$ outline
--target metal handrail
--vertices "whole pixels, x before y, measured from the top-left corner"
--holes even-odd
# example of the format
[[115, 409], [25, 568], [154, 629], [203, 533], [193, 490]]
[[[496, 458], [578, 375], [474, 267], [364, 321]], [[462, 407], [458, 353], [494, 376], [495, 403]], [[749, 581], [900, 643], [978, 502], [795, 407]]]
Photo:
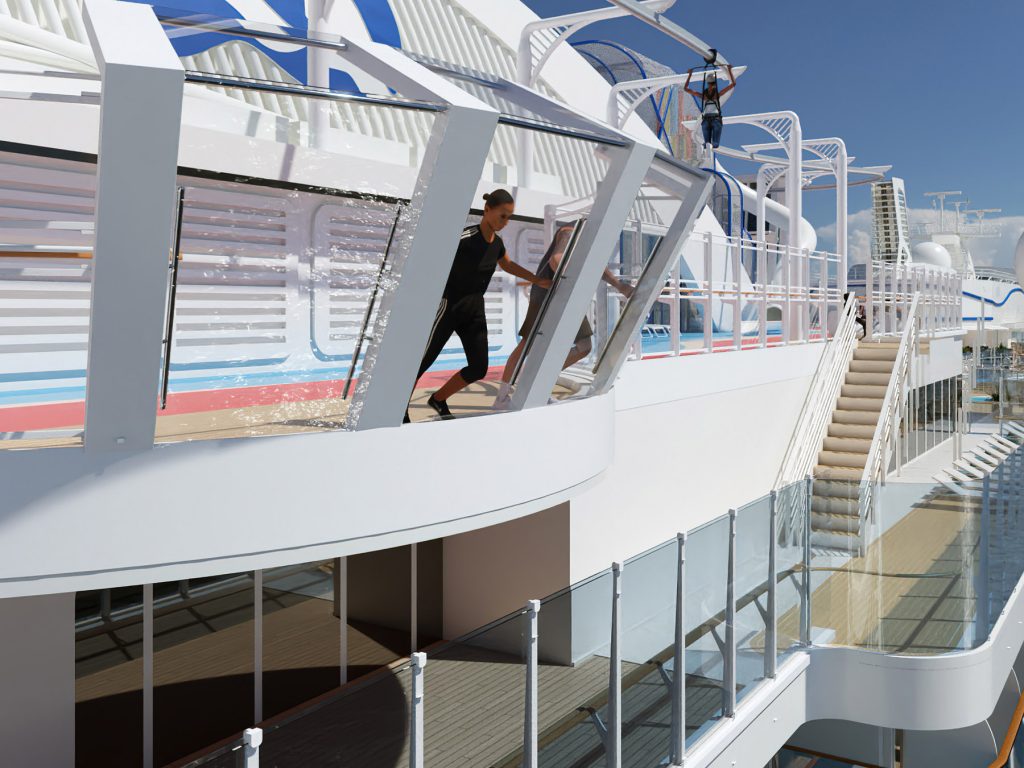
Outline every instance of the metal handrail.
[[1012, 758], [1012, 750], [1018, 736], [1024, 717], [1024, 692], [1019, 699], [1000, 749], [995, 759], [989, 764], [987, 768], [1009, 768], [1013, 765]]
[[820, 450], [827, 429], [855, 346], [856, 310], [856, 298], [852, 295], [848, 298], [835, 334], [820, 358], [808, 394], [792, 435], [774, 486], [776, 490], [807, 475], [812, 469], [814, 460]]
[[377, 96], [335, 91], [326, 88], [234, 75], [211, 73], [194, 70], [186, 70], [184, 77], [186, 83], [215, 86], [268, 93], [284, 94], [299, 97], [378, 106], [417, 111], [442, 112], [447, 110], [446, 105], [394, 96]]

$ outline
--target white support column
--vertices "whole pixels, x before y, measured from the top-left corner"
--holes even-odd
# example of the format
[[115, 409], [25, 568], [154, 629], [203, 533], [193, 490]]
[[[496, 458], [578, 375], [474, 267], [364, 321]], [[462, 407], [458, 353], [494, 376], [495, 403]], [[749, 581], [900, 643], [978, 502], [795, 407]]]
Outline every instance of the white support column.
[[523, 768], [538, 768], [538, 642], [539, 638], [538, 625], [538, 616], [541, 605], [540, 601], [534, 599], [527, 602], [525, 614], [526, 630], [524, 634], [526, 663], [526, 672], [524, 714]]
[[[311, 45], [306, 47], [307, 63], [307, 85], [328, 89], [330, 85], [330, 61], [337, 56], [336, 52], [320, 46]], [[331, 102], [323, 99], [309, 99], [307, 105], [309, 112], [310, 145], [319, 148], [324, 146], [326, 136], [330, 128]], [[329, 32], [328, 17], [333, 0], [306, 0], [309, 31], [315, 34]]]
[[243, 732], [244, 768], [259, 768], [260, 762], [259, 754], [263, 739], [263, 731], [259, 728], [249, 728]]
[[579, 326], [589, 306], [655, 154], [654, 147], [643, 144], [634, 144], [609, 150], [610, 160], [605, 178], [599, 186], [590, 214], [572, 256], [562, 274], [561, 282], [553, 288], [548, 310], [540, 320], [533, 343], [525, 356], [512, 398], [512, 409], [538, 407], [547, 403]]
[[[704, 206], [713, 186], [713, 180], [708, 174], [687, 170], [688, 179], [679, 179], [670, 185], [666, 184], [666, 191], [681, 195], [681, 203], [667, 231], [660, 241], [655, 252], [648, 260], [621, 315], [619, 320], [595, 367], [593, 393], [602, 393], [612, 386], [628, 354], [630, 344], [640, 331], [654, 303], [662, 292], [668, 273], [675, 275], [672, 293], [673, 350], [678, 354], [679, 338], [679, 318], [678, 273], [682, 247], [690, 235], [697, 217]], [[683, 172], [679, 169], [664, 169], [675, 177]], [[661, 161], [656, 160], [655, 167], [661, 166]]]
[[335, 575], [334, 584], [336, 613], [339, 620], [339, 685], [345, 685], [348, 681], [347, 671], [348, 665], [348, 592], [347, 557], [338, 557], [334, 561]]
[[[802, 137], [799, 119], [793, 114], [787, 147], [788, 163], [785, 192], [788, 215], [787, 249], [789, 256], [790, 290], [800, 290], [802, 295], [803, 289], [806, 285], [803, 279], [799, 234], [802, 217]], [[803, 316], [807, 316], [807, 305], [799, 299], [791, 305], [789, 321], [791, 329], [800, 335], [799, 341], [807, 341]], [[794, 341], [792, 331], [789, 340]]]
[[[402, 54], [382, 46], [346, 40], [350, 48], [345, 58], [375, 75], [370, 67], [383, 61], [391, 68], [379, 75], [406, 96], [444, 100], [448, 106], [445, 112], [435, 113], [434, 124], [424, 153], [407, 219], [392, 248], [392, 290], [384, 291], [347, 423], [348, 429], [359, 430], [400, 425], [429, 335], [431, 318], [435, 316], [454, 254], [483, 169], [497, 123], [498, 113]], [[352, 56], [358, 44], [368, 49], [365, 56]]]
[[263, 569], [257, 569], [254, 573], [254, 698], [254, 723], [260, 723], [263, 719], [263, 579]]
[[674, 766], [683, 766], [686, 746], [685, 659], [686, 629], [685, 624], [685, 560], [686, 534], [680, 532], [677, 537], [676, 594], [671, 712], [671, 745], [670, 763]]
[[154, 768], [154, 721], [153, 688], [154, 683], [153, 668], [154, 603], [153, 584], [143, 584], [143, 711], [142, 715], [143, 751], [143, 768]]
[[83, 15], [102, 79], [97, 174], [95, 232], [86, 389], [85, 447], [95, 451], [137, 451], [152, 447], [155, 431], [169, 254], [171, 244], [184, 74], [183, 67], [150, 7], [107, 0], [86, 0]]
[[409, 722], [409, 768], [424, 768], [424, 670], [427, 663], [427, 655], [421, 651], [411, 654], [411, 708]]
[[410, 653], [415, 653], [418, 646], [418, 546], [415, 542], [410, 545], [410, 633], [411, 637], [410, 642]]
[[837, 283], [841, 297], [847, 291], [848, 253], [849, 242], [848, 231], [848, 170], [849, 160], [845, 143], [840, 139], [835, 139], [838, 153], [834, 161], [836, 170], [836, 214], [837, 218], [836, 239], [836, 252], [839, 257]]

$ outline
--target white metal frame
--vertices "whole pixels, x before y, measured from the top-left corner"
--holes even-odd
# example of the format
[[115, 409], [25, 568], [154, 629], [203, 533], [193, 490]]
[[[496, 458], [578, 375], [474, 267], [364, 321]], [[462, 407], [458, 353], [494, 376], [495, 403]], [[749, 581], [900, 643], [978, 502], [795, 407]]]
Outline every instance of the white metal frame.
[[103, 0], [86, 0], [84, 18], [102, 78], [97, 176], [94, 253], [91, 292], [85, 412], [85, 447], [91, 451], [139, 451], [152, 447], [156, 426], [156, 406], [167, 289], [168, 260], [171, 247], [184, 76], [183, 67], [150, 7]]

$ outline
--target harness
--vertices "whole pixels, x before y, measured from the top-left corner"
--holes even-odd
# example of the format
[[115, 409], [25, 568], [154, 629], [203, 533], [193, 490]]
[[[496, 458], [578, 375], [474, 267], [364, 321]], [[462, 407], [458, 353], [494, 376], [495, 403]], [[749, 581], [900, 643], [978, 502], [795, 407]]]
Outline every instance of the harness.
[[[716, 95], [714, 99], [707, 99], [708, 86], [707, 83], [707, 74], [709, 70], [713, 71], [718, 68], [716, 64], [718, 54], [717, 49], [712, 48], [710, 51], [710, 58], [706, 57], [703, 69], [704, 77], [702, 80], [703, 84], [701, 99], [701, 113], [702, 121], [707, 120], [721, 120], [722, 116], [721, 101], [716, 89]], [[709, 103], [713, 103], [717, 108], [717, 114], [705, 114], [705, 109]]]

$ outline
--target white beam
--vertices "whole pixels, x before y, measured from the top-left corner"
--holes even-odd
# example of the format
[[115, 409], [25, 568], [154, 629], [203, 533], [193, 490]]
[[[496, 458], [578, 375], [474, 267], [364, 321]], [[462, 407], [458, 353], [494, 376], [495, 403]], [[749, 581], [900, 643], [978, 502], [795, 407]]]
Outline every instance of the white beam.
[[593, 206], [574, 252], [564, 269], [560, 283], [553, 286], [548, 310], [537, 324], [534, 341], [527, 352], [511, 399], [513, 409], [529, 408], [545, 405], [556, 382], [581, 321], [585, 315], [631, 210], [655, 154], [655, 149], [645, 144], [634, 144], [628, 147], [609, 151], [610, 161], [606, 175], [598, 188]]
[[184, 73], [181, 63], [150, 7], [107, 0], [85, 0], [85, 22], [102, 77], [96, 199], [95, 236], [86, 391], [85, 444], [90, 451], [138, 451], [152, 446], [155, 430], [169, 255], [171, 244]]
[[[391, 288], [384, 290], [346, 427], [357, 430], [400, 425], [429, 336], [430, 320], [436, 313], [454, 254], [484, 166], [498, 119], [498, 113], [456, 86], [399, 53], [375, 44], [361, 44], [367, 50], [356, 59], [348, 50], [345, 57], [406, 95], [448, 103], [446, 111], [437, 113], [420, 168], [410, 208], [401, 223], [389, 257]], [[386, 57], [389, 66], [381, 67], [381, 59]], [[352, 49], [360, 44], [352, 40]]]
[[[612, 386], [628, 354], [630, 346], [640, 331], [652, 306], [661, 294], [666, 279], [680, 258], [682, 246], [690, 235], [697, 217], [704, 206], [713, 187], [713, 177], [705, 172], [674, 167], [656, 158], [650, 175], [654, 184], [679, 198], [680, 204], [668, 230], [659, 243], [656, 251], [649, 259], [596, 365], [592, 394], [600, 394]], [[679, 299], [674, 287], [671, 301], [677, 306]]]

